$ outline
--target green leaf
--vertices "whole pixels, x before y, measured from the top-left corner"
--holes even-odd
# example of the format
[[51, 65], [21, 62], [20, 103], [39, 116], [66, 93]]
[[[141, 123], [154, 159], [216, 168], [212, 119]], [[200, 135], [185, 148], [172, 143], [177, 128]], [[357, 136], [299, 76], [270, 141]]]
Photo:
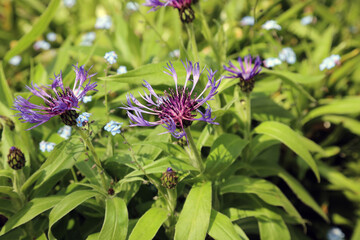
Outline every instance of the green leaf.
[[254, 132], [264, 134], [272, 137], [282, 142], [283, 143], [303, 159], [310, 167], [316, 176], [319, 182], [320, 180], [319, 172], [315, 162], [302, 140], [301, 136], [289, 127], [281, 123], [272, 121], [267, 121], [269, 122], [264, 122], [254, 129]]
[[211, 151], [206, 161], [206, 167], [205, 172], [208, 176], [216, 178], [215, 177], [220, 174], [232, 164], [241, 153], [243, 149], [247, 144], [247, 142], [236, 135], [232, 134], [223, 134], [215, 140], [212, 146]]
[[239, 236], [235, 230], [230, 219], [226, 216], [212, 209], [210, 219], [209, 228], [208, 232], [210, 236], [216, 240], [248, 240], [248, 237], [244, 234], [243, 236]]
[[298, 91], [308, 98], [310, 100], [314, 102], [316, 102], [315, 98], [310, 95], [300, 84], [304, 84], [308, 83], [313, 84], [311, 83], [317, 82], [324, 78], [324, 75], [312, 76], [305, 76], [300, 74], [289, 72], [290, 71], [271, 70], [263, 68], [262, 72], [279, 77], [280, 78], [286, 83], [293, 87]]
[[252, 140], [250, 146], [250, 160], [252, 160], [254, 159], [265, 150], [270, 147], [274, 145], [279, 144], [279, 141], [275, 139], [270, 136], [264, 135], [256, 135]]
[[49, 5], [47, 9], [45, 11], [40, 17], [38, 21], [34, 24], [33, 25], [32, 29], [19, 40], [16, 46], [7, 52], [4, 58], [7, 61], [14, 56], [21, 53], [23, 51], [33, 43], [39, 35], [41, 35], [47, 28], [53, 17], [54, 17], [57, 12], [58, 7], [60, 3], [60, 0], [52, 0]]
[[252, 116], [255, 120], [262, 121], [269, 121], [273, 120], [280, 121], [287, 121], [287, 122], [294, 118], [293, 114], [289, 111], [288, 111], [278, 104], [274, 102], [274, 100], [264, 94], [260, 94], [256, 93], [252, 94], [251, 101], [251, 112]]
[[13, 190], [13, 187], [5, 186], [0, 186], [0, 192], [1, 194], [5, 194], [12, 198], [19, 198], [18, 194]]
[[99, 240], [105, 239], [110, 240], [119, 240], [126, 239], [127, 234], [128, 222], [128, 213], [126, 204], [123, 199], [115, 197], [110, 199], [106, 199], [106, 203], [105, 218], [101, 231], [98, 237]]
[[171, 143], [167, 142], [153, 141], [143, 141], [145, 142], [140, 142], [132, 145], [147, 145], [154, 146], [161, 149], [168, 154], [175, 156], [173, 157], [178, 157], [182, 159], [188, 159], [188, 155], [186, 153], [183, 148], [182, 148], [178, 145]]
[[[99, 80], [110, 81], [114, 81], [120, 83], [128, 83], [142, 85], [144, 79], [152, 85], [158, 85], [163, 84], [173, 86], [174, 82], [172, 78], [166, 74], [164, 72], [168, 62], [162, 62], [160, 63], [144, 65], [134, 70], [129, 71], [125, 74], [115, 75], [107, 77], [100, 77]], [[181, 78], [186, 75], [186, 71], [182, 63], [178, 61], [179, 62], [172, 62], [173, 65], [180, 80]], [[182, 82], [177, 83], [182, 85]]]
[[280, 206], [284, 208], [287, 213], [291, 216], [296, 219], [297, 222], [304, 224], [304, 221], [300, 215], [292, 204], [277, 186], [263, 179], [258, 179], [252, 178], [245, 176], [235, 176], [231, 177], [221, 185], [220, 194], [233, 193], [248, 193], [255, 194], [265, 202], [271, 205], [276, 206]]
[[328, 221], [328, 218], [324, 212], [321, 208], [312, 197], [301, 184], [301, 183], [282, 168], [280, 166], [272, 164], [268, 164], [263, 162], [256, 163], [256, 162], [251, 164], [250, 169], [253, 169], [256, 174], [262, 177], [277, 176], [284, 180], [286, 183], [300, 200], [305, 204], [310, 207], [321, 216], [324, 220]]
[[64, 196], [50, 196], [52, 197], [40, 198], [36, 198], [25, 204], [23, 208], [21, 209], [14, 215], [9, 219], [3, 227], [0, 233], [0, 236], [21, 225], [31, 220], [40, 214], [51, 208], [59, 202], [60, 202], [63, 197]]
[[48, 236], [50, 240], [55, 239], [51, 233], [51, 228], [54, 224], [71, 211], [84, 202], [89, 199], [97, 195], [98, 195], [98, 193], [94, 191], [84, 190], [79, 190], [81, 191], [76, 191], [71, 193], [62, 199], [52, 210], [49, 215], [49, 225]]
[[158, 230], [164, 222], [168, 217], [168, 212], [165, 210], [161, 208], [151, 208], [139, 219], [129, 237], [129, 240], [136, 240], [140, 239], [143, 240], [149, 240], [153, 239], [156, 234]]
[[355, 134], [360, 136], [360, 121], [358, 121], [352, 118], [340, 116], [332, 115], [329, 115], [322, 117], [323, 121], [328, 121], [335, 124], [340, 124], [345, 128], [346, 128], [351, 132]]
[[302, 124], [304, 124], [309, 121], [317, 117], [329, 114], [359, 114], [360, 112], [360, 104], [358, 104], [360, 101], [360, 97], [358, 96], [350, 96], [352, 97], [347, 97], [342, 99], [338, 99], [330, 101], [328, 104], [321, 106], [317, 107], [309, 112], [302, 120]]
[[177, 223], [175, 227], [175, 240], [192, 240], [205, 239], [210, 220], [211, 208], [212, 195], [211, 182], [207, 182], [200, 185], [194, 185], [190, 191], [188, 195], [183, 208], [181, 212]]
[[3, 65], [1, 61], [0, 62], [0, 102], [5, 104], [4, 105], [9, 109], [12, 106], [13, 102], [13, 97], [9, 86], [7, 83], [3, 68]]
[[4, 177], [8, 178], [12, 180], [13, 178], [13, 172], [10, 170], [0, 169], [0, 177]]

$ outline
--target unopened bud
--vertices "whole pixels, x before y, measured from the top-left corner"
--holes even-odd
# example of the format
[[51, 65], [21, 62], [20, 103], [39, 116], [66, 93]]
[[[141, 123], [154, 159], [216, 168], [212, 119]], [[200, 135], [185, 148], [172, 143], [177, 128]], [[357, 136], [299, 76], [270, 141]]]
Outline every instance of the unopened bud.
[[167, 169], [165, 173], [164, 171], [162, 178], [161, 176], [161, 180], [162, 186], [163, 186], [169, 189], [171, 189], [175, 188], [178, 182], [178, 177], [176, 172], [171, 169], [173, 168], [170, 167], [168, 168]]
[[22, 169], [25, 165], [25, 157], [21, 150], [13, 146], [12, 148], [11, 146], [9, 153], [7, 157], [8, 157], [8, 163], [11, 168], [15, 170], [17, 170]]

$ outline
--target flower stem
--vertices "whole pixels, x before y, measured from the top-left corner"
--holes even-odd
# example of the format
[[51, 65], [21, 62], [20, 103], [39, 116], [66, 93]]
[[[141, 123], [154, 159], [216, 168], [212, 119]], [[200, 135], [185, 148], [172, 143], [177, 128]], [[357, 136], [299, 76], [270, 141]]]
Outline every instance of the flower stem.
[[204, 168], [202, 160], [200, 155], [196, 147], [196, 145], [194, 142], [193, 138], [191, 134], [190, 127], [186, 128], [185, 129], [185, 130], [189, 144], [189, 146], [190, 152], [194, 153], [191, 155], [194, 155], [190, 157], [192, 165], [198, 169], [201, 173], [204, 171]]
[[188, 52], [192, 52], [194, 56], [194, 60], [197, 61], [199, 61], [198, 49], [197, 46], [195, 34], [194, 28], [192, 23], [188, 23], [190, 24], [185, 24], [187, 29], [189, 40], [191, 44], [191, 49], [188, 49]]
[[[107, 91], [107, 81], [105, 80], [104, 84], [104, 88], [105, 104], [106, 111], [107, 123], [109, 120], [109, 115], [108, 106]], [[107, 66], [105, 70], [104, 69], [105, 75], [105, 77], [107, 77], [108, 71], [110, 67], [110, 66], [108, 63]]]
[[250, 93], [245, 93], [245, 109], [246, 117], [244, 125], [245, 125], [244, 132], [244, 139], [249, 141], [250, 143], [251, 139], [251, 106]]
[[90, 138], [84, 131], [77, 127], [76, 128], [76, 129], [83, 141], [90, 151], [93, 157], [93, 158], [98, 170], [98, 172], [101, 178], [102, 184], [105, 190], [107, 191], [107, 185], [105, 180], [104, 173], [105, 172], [103, 168], [100, 160], [90, 139]]

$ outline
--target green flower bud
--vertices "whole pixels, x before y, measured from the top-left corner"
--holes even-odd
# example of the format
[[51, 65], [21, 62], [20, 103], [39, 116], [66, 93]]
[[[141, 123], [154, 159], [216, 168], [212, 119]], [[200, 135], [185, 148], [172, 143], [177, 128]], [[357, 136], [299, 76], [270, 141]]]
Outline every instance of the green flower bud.
[[7, 157], [8, 157], [8, 163], [11, 168], [15, 170], [17, 170], [22, 169], [25, 165], [25, 157], [21, 150], [13, 146], [10, 149], [9, 153]]
[[164, 172], [162, 177], [161, 178], [162, 186], [167, 187], [165, 188], [171, 189], [175, 188], [178, 182], [178, 177], [176, 172], [171, 169], [173, 168], [170, 167], [168, 168], [167, 168], [166, 172]]

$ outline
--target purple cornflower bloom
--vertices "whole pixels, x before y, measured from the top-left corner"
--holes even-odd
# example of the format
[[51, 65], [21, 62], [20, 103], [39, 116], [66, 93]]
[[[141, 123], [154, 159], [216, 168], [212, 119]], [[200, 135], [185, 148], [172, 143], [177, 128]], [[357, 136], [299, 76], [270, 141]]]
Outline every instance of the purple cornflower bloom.
[[161, 7], [170, 6], [174, 8], [178, 9], [180, 18], [183, 23], [188, 23], [192, 22], [195, 18], [195, 14], [191, 6], [192, 3], [196, 1], [193, 0], [146, 0], [146, 4], [142, 4], [145, 6], [152, 7], [150, 11], [155, 11]]
[[[52, 117], [60, 115], [63, 122], [67, 125], [72, 126], [76, 125], [76, 119], [79, 115], [76, 110], [79, 106], [79, 102], [87, 93], [87, 92], [92, 90], [97, 91], [96, 89], [97, 83], [90, 83], [91, 77], [96, 74], [88, 75], [88, 71], [85, 70], [83, 65], [79, 67], [76, 65], [74, 69], [76, 76], [74, 85], [72, 89], [63, 86], [62, 72], [58, 75], [54, 75], [55, 77], [52, 84], [47, 86], [39, 86], [36, 84], [32, 83], [31, 87], [27, 86], [25, 87], [34, 94], [27, 99], [26, 99], [21, 96], [17, 96], [14, 103], [13, 109], [20, 112], [15, 114], [21, 118], [18, 118], [24, 122], [34, 123], [36, 124], [27, 130], [29, 130], [38, 126], [50, 120]], [[42, 98], [44, 102], [44, 105], [38, 105], [34, 104], [29, 101], [32, 96], [36, 96]]]
[[[212, 100], [218, 89], [221, 79], [217, 80], [215, 78], [216, 70], [214, 73], [210, 68], [208, 71], [208, 82], [203, 91], [198, 95], [194, 90], [199, 80], [201, 73], [199, 64], [186, 61], [186, 65], [184, 62], [183, 64], [186, 70], [186, 75], [184, 87], [178, 86], [178, 78], [175, 70], [171, 62], [168, 62], [165, 73], [173, 77], [175, 84], [175, 89], [169, 89], [169, 92], [164, 91], [164, 95], [161, 96], [155, 93], [155, 92], [149, 83], [145, 80], [143, 86], [147, 88], [150, 94], [148, 95], [144, 90], [144, 96], [140, 94], [147, 104], [141, 104], [131, 93], [127, 97], [127, 106], [120, 108], [127, 110], [127, 113], [130, 119], [130, 126], [152, 126], [161, 125], [169, 131], [174, 137], [179, 139], [185, 136], [187, 138], [185, 131], [185, 128], [189, 127], [195, 120], [204, 121], [213, 124], [218, 124], [214, 122], [215, 118], [211, 118], [211, 109], [207, 102], [208, 100]], [[157, 119], [152, 122], [144, 119], [142, 113], [154, 115]], [[207, 108], [204, 113], [198, 109], [205, 104], [207, 104]], [[192, 86], [190, 90], [186, 87], [188, 82], [192, 82]], [[204, 97], [204, 93], [209, 89], [208, 95]], [[200, 114], [198, 118], [196, 112]], [[193, 78], [190, 79], [191, 74]]]
[[230, 74], [231, 75], [224, 77], [227, 78], [239, 78], [240, 80], [240, 86], [243, 92], [251, 92], [254, 86], [255, 79], [255, 76], [259, 74], [261, 70], [261, 61], [259, 56], [258, 55], [255, 59], [254, 64], [252, 63], [252, 59], [251, 55], [246, 55], [243, 60], [240, 56], [238, 59], [239, 64], [241, 68], [242, 69], [240, 69], [234, 65], [230, 60], [229, 63], [229, 68], [225, 65], [223, 66], [225, 70], [229, 72]]

